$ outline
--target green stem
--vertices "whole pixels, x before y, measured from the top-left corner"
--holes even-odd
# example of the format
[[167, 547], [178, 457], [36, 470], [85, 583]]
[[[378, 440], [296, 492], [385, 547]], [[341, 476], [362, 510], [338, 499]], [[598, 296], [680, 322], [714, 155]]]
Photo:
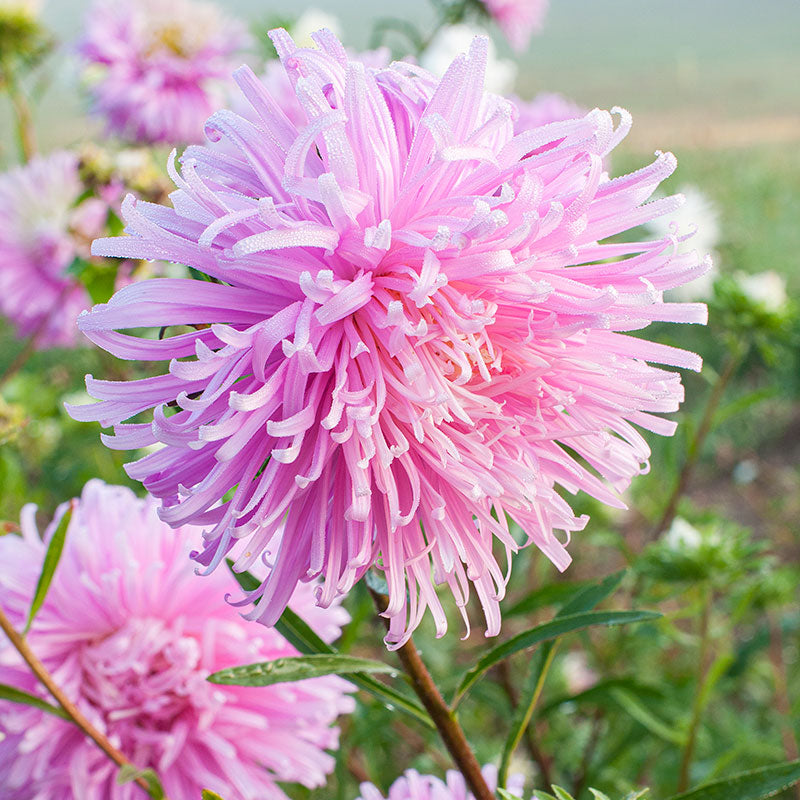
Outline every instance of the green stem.
[[31, 110], [26, 97], [20, 87], [12, 69], [2, 69], [5, 80], [6, 88], [15, 117], [15, 125], [21, 155], [24, 162], [28, 162], [37, 152], [35, 135]]
[[[17, 631], [0, 607], [0, 627], [14, 647], [28, 665], [35, 676], [48, 691], [74, 724], [88, 737], [94, 742], [103, 753], [119, 767], [131, 764], [122, 752], [115, 748], [107, 738], [93, 726], [73, 702], [68, 699], [22, 636]], [[145, 779], [139, 778], [135, 781], [149, 796], [149, 787]]]
[[697, 665], [697, 671], [695, 691], [688, 734], [681, 761], [677, 790], [680, 794], [688, 789], [691, 767], [703, 710], [707, 699], [706, 682], [709, 672], [710, 634], [710, 622], [713, 599], [713, 594], [710, 586], [707, 582], [703, 587], [704, 599], [699, 625], [700, 649]]
[[679, 502], [685, 493], [703, 446], [712, 428], [715, 413], [723, 397], [725, 391], [741, 361], [742, 355], [738, 352], [731, 352], [711, 391], [699, 426], [687, 449], [687, 455], [675, 486], [670, 496], [659, 522], [654, 531], [655, 537], [667, 529], [675, 519]]
[[[554, 659], [556, 648], [554, 643], [546, 648], [547, 652], [543, 655], [540, 669], [529, 676], [529, 680], [534, 679], [533, 686], [526, 687], [525, 696], [526, 701], [524, 708], [518, 709], [515, 718], [513, 734], [506, 743], [502, 756], [498, 777], [498, 785], [502, 787], [506, 786], [511, 759], [523, 736], [529, 728], [534, 711], [542, 692], [547, 674]], [[537, 759], [537, 764], [542, 772], [542, 776], [545, 783], [549, 784], [549, 768], [543, 760]]]

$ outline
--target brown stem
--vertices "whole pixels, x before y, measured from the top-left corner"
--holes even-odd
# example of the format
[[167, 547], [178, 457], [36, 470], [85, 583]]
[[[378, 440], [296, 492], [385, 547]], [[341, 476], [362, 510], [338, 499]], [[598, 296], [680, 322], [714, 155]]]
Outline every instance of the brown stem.
[[[495, 800], [493, 792], [489, 788], [482, 774], [480, 766], [453, 711], [448, 706], [421, 658], [412, 639], [395, 651], [410, 681], [412, 687], [430, 716], [455, 764], [459, 769], [476, 800]], [[369, 589], [379, 613], [384, 611], [388, 602], [388, 598]]]
[[740, 353], [731, 353], [728, 358], [724, 367], [712, 389], [705, 407], [702, 419], [695, 435], [687, 448], [687, 455], [676, 484], [670, 496], [661, 518], [653, 533], [654, 537], [659, 535], [671, 525], [676, 515], [679, 502], [685, 493], [694, 469], [706, 439], [712, 428], [714, 416], [725, 391], [740, 362], [741, 358]]
[[699, 627], [700, 643], [700, 651], [697, 664], [698, 668], [691, 720], [681, 762], [677, 790], [678, 794], [688, 789], [691, 767], [704, 704], [706, 676], [708, 675], [711, 638], [710, 633], [710, 622], [713, 599], [712, 589], [708, 586], [704, 586], [705, 594]]
[[[15, 629], [0, 607], [0, 627], [12, 644], [28, 665], [33, 673], [75, 724], [79, 728], [119, 767], [131, 764], [124, 754], [113, 746], [109, 740], [92, 725], [75, 704], [70, 701], [56, 683], [22, 636]], [[139, 777], [135, 782], [149, 794], [149, 788], [147, 782]]]
[[[770, 637], [769, 642], [769, 657], [772, 665], [775, 687], [775, 706], [781, 717], [781, 735], [785, 753], [788, 761], [797, 761], [800, 757], [800, 751], [792, 724], [791, 702], [789, 696], [786, 668], [783, 656], [783, 640], [780, 622], [770, 613], [768, 619]], [[800, 784], [796, 784], [794, 789], [797, 799], [800, 800]]]

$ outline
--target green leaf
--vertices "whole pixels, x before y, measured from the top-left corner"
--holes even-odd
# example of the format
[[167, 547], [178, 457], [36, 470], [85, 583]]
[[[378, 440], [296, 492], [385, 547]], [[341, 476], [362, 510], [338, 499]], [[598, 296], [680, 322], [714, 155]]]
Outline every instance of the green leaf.
[[11, 686], [4, 684], [0, 684], [0, 699], [28, 705], [47, 712], [66, 720], [72, 720], [69, 716], [63, 709], [35, 696]]
[[545, 585], [534, 590], [502, 613], [505, 618], [527, 614], [544, 607], [560, 604], [566, 601], [576, 593], [581, 591], [588, 585], [589, 581], [571, 582], [564, 581]]
[[617, 687], [610, 690], [610, 694], [628, 715], [645, 727], [651, 733], [666, 741], [681, 747], [686, 744], [686, 734], [671, 727], [658, 718], [642, 703], [633, 695], [621, 688]]
[[165, 793], [158, 776], [151, 768], [141, 769], [132, 764], [124, 764], [119, 770], [117, 777], [117, 785], [124, 785], [134, 781], [143, 780], [146, 782], [148, 795], [154, 800], [165, 800]]
[[669, 800], [758, 800], [774, 795], [800, 781], [800, 760], [765, 767], [737, 774], [731, 777], [712, 782], [686, 792], [674, 796]]
[[554, 793], [559, 800], [575, 800], [566, 790], [559, 786], [554, 784], [552, 787]]
[[223, 800], [223, 798], [218, 794], [212, 791], [207, 789], [203, 789], [201, 795], [201, 800]]
[[369, 673], [397, 673], [396, 667], [374, 660], [338, 654], [318, 654], [301, 656], [281, 658], [266, 662], [238, 666], [217, 671], [207, 678], [209, 682], [217, 684], [260, 687], [336, 674]]
[[518, 796], [513, 794], [507, 790], [503, 788], [497, 788], [496, 792], [498, 800], [519, 800]]
[[490, 650], [469, 670], [463, 676], [456, 691], [453, 703], [454, 708], [469, 689], [486, 671], [499, 662], [520, 651], [528, 649], [544, 641], [548, 641], [564, 634], [599, 625], [617, 625], [656, 619], [660, 617], [660, 613], [647, 611], [593, 611], [559, 617], [523, 632]]
[[[382, 702], [385, 706], [405, 712], [433, 730], [434, 726], [426, 711], [417, 701], [405, 694], [383, 683], [370, 675], [357, 673], [349, 677], [350, 681]], [[305, 655], [324, 654], [337, 654], [337, 650], [322, 640], [295, 612], [287, 607], [274, 627], [299, 651]], [[261, 585], [259, 580], [247, 572], [232, 572], [241, 587], [246, 591], [251, 591]], [[228, 564], [232, 569], [232, 561], [228, 559]]]
[[66, 538], [67, 530], [77, 501], [72, 500], [69, 508], [61, 518], [48, 544], [41, 572], [31, 604], [23, 635], [27, 634], [30, 629], [34, 619], [44, 602], [62, 553]]

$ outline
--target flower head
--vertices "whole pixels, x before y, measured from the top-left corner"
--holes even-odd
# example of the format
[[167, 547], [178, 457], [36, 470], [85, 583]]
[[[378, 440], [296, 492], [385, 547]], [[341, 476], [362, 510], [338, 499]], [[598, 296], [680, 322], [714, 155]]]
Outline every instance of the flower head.
[[95, 111], [105, 117], [110, 131], [128, 140], [152, 143], [181, 143], [201, 140], [203, 120], [223, 101], [224, 84], [235, 65], [235, 52], [247, 44], [248, 39], [242, 24], [224, 16], [216, 5], [192, 0], [135, 0], [97, 0], [88, 15], [86, 36], [80, 50], [95, 74], [91, 89]]
[[[637, 172], [610, 181], [601, 165], [631, 124], [625, 111], [616, 130], [610, 113], [600, 112], [513, 135], [511, 103], [482, 90], [487, 40], [477, 39], [440, 80], [404, 62], [374, 71], [349, 60], [339, 41], [325, 31], [316, 36], [321, 49], [298, 50], [283, 30], [271, 34], [307, 118], [300, 127], [290, 123], [249, 69], [235, 76], [260, 120], [255, 124], [222, 110], [206, 124], [211, 145], [186, 149], [172, 209], [126, 201], [128, 236], [95, 243], [98, 254], [173, 259], [206, 274], [212, 281], [151, 281], [128, 288], [82, 317], [79, 325], [94, 342], [124, 359], [170, 360], [168, 374], [120, 384], [87, 377], [88, 392], [102, 403], [70, 409], [75, 418], [118, 425], [109, 447], [140, 448], [160, 441], [167, 446], [127, 467], [162, 502], [161, 517], [173, 525], [206, 525], [201, 563], [211, 572], [229, 552], [237, 555], [236, 569], [247, 569], [267, 549], [275, 569], [250, 599], [261, 599], [251, 616], [274, 625], [298, 581], [324, 576], [318, 599], [323, 607], [351, 588], [373, 564], [387, 574], [389, 644], [403, 643], [429, 607], [441, 635], [447, 618], [433, 585], [447, 583], [462, 610], [473, 584], [485, 611], [489, 634], [497, 634], [506, 576], [496, 556], [533, 542], [562, 570], [571, 561], [561, 537], [585, 526], [556, 488], [572, 493], [582, 490], [613, 506], [633, 476], [646, 470], [649, 450], [637, 427], [670, 434], [675, 424], [653, 414], [676, 410], [683, 394], [679, 375], [646, 364], [652, 361], [698, 369], [697, 356], [625, 334], [655, 321], [704, 321], [705, 307], [663, 303], [662, 293], [708, 268], [695, 254], [676, 255], [673, 237], [651, 242], [601, 242], [677, 206], [674, 197], [642, 205], [676, 164], [669, 154]], [[143, 339], [119, 331], [142, 326], [169, 327], [163, 339]], [[154, 422], [120, 423], [153, 407]], [[506, 514], [525, 532], [519, 542]]]
[[[231, 800], [262, 800], [286, 797], [275, 781], [299, 782], [311, 787], [321, 785], [335, 764], [325, 749], [337, 746], [338, 731], [330, 726], [338, 714], [353, 709], [347, 684], [336, 676], [258, 688], [211, 685], [205, 678], [217, 669], [292, 655], [296, 652], [276, 631], [260, 628], [258, 637], [220, 595], [232, 587], [232, 578], [221, 571], [214, 576], [215, 591], [209, 593], [196, 577], [189, 557], [191, 531], [174, 531], [158, 520], [154, 501], [137, 499], [130, 490], [93, 480], [86, 485], [69, 524], [65, 548], [46, 600], [26, 639], [57, 682], [96, 727], [139, 767], [156, 768], [171, 800], [197, 800], [205, 787]], [[116, 768], [79, 729], [65, 721], [27, 706], [0, 700], [0, 783], [8, 800], [132, 800], [141, 792], [136, 786], [116, 786]], [[35, 530], [34, 506], [27, 506], [22, 512], [22, 538], [8, 534], [0, 538], [0, 605], [21, 627], [34, 592], [45, 546]], [[327, 637], [336, 636], [347, 615], [341, 608], [331, 609], [322, 621], [313, 606], [313, 586], [305, 583], [291, 599], [291, 606]], [[0, 681], [30, 692], [42, 691], [15, 651], [6, 645], [0, 647]], [[63, 505], [44, 537], [46, 542], [66, 509]]]
[[78, 256], [88, 256], [91, 239], [103, 233], [109, 207], [96, 197], [77, 203], [83, 191], [78, 169], [78, 159], [75, 154], [59, 151], [45, 157], [36, 157], [27, 164], [0, 175], [0, 311], [15, 325], [19, 338], [35, 335], [38, 348], [74, 345], [78, 334], [75, 321], [79, 313], [91, 304], [85, 288], [67, 270]]
[[520, 53], [527, 47], [532, 35], [541, 28], [548, 6], [548, 0], [482, 0], [489, 14], [495, 21], [514, 49]]
[[[387, 800], [474, 800], [473, 795], [468, 789], [462, 774], [454, 770], [448, 771], [444, 781], [435, 776], [419, 774], [416, 770], [408, 770], [393, 783], [387, 796]], [[370, 783], [362, 783], [360, 787], [361, 794], [358, 800], [386, 800], [380, 790]], [[522, 796], [522, 777], [512, 774], [506, 788], [510, 794], [518, 797]], [[493, 791], [497, 785], [497, 769], [492, 765], [486, 765], [482, 771], [489, 788]]]

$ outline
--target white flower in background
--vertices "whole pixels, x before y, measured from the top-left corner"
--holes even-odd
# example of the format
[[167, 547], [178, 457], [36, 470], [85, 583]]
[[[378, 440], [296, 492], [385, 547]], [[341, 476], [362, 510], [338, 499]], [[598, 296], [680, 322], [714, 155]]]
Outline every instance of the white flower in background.
[[337, 38], [341, 38], [341, 24], [338, 18], [322, 10], [312, 7], [303, 12], [291, 28], [291, 34], [298, 47], [316, 47], [310, 35], [323, 28], [329, 29]]
[[[420, 65], [440, 78], [456, 57], [468, 51], [472, 41], [476, 35], [482, 35], [481, 29], [467, 24], [458, 24], [440, 29], [420, 58]], [[498, 59], [496, 48], [493, 42], [489, 40], [485, 87], [487, 91], [498, 94], [507, 94], [511, 92], [517, 75], [517, 66], [512, 60]]]
[[[669, 236], [675, 230], [680, 238], [687, 237], [693, 230], [697, 231], [678, 243], [678, 253], [696, 251], [701, 255], [709, 254], [717, 261], [715, 250], [720, 238], [719, 211], [708, 196], [695, 186], [687, 185], [679, 189], [685, 200], [684, 204], [674, 212], [652, 220], [645, 226], [651, 234], [657, 237]], [[673, 300], [686, 301], [709, 299], [713, 292], [713, 285], [718, 273], [716, 265], [699, 277], [670, 291], [669, 295]]]
[[737, 272], [734, 276], [741, 290], [751, 301], [763, 305], [768, 311], [778, 312], [786, 305], [787, 301], [786, 283], [784, 278], [778, 273], [773, 270], [752, 274]]
[[579, 651], [571, 651], [564, 656], [561, 662], [562, 673], [570, 694], [574, 695], [587, 690], [596, 684], [598, 680], [598, 675], [589, 665], [585, 654]]
[[698, 529], [693, 526], [683, 518], [677, 517], [666, 532], [663, 537], [665, 543], [670, 549], [677, 550], [696, 550], [702, 542], [702, 535]]

